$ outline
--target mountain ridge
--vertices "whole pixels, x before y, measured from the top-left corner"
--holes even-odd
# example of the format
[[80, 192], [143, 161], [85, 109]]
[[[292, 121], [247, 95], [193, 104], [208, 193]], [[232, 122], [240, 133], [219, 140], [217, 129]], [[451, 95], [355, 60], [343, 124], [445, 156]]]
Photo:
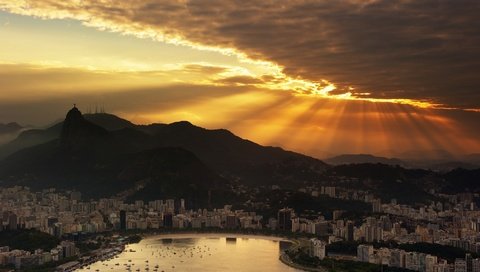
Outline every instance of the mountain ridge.
[[[285, 165], [298, 165], [299, 169], [298, 173], [302, 173], [302, 179], [315, 179], [328, 167], [322, 161], [280, 148], [265, 147], [241, 138], [226, 130], [210, 130], [195, 126], [185, 121], [169, 124], [135, 125], [116, 117], [102, 116], [103, 121], [112, 117], [119, 126], [110, 126], [113, 130], [109, 130], [89, 120], [92, 116], [81, 114], [78, 109], [74, 108], [68, 112], [64, 121], [45, 130], [38, 130], [34, 132], [45, 137], [40, 140], [47, 142], [35, 144], [12, 153], [0, 162], [0, 177], [10, 184], [22, 184], [39, 187], [57, 186], [62, 187], [81, 187], [85, 189], [94, 184], [102, 187], [99, 191], [113, 187], [118, 190], [127, 188], [139, 180], [155, 179], [154, 183], [147, 183], [160, 192], [166, 185], [165, 180], [174, 180], [178, 183], [183, 180], [187, 184], [193, 184], [201, 187], [210, 184], [212, 188], [221, 190], [221, 176], [234, 176], [247, 183], [260, 185], [278, 183], [287, 186], [292, 181], [292, 177], [283, 175]], [[162, 163], [169, 163], [173, 167], [162, 174], [150, 172], [151, 176], [136, 176], [136, 180], [124, 180], [125, 174], [140, 157], [151, 156], [152, 160], [163, 154], [178, 154], [192, 161], [198, 161], [197, 165], [203, 165], [195, 168], [194, 175], [185, 174], [166, 156]], [[211, 182], [198, 183], [195, 179], [203, 176]], [[163, 164], [156, 164], [150, 167], [161, 168]], [[172, 149], [185, 151], [169, 153]], [[185, 161], [180, 160], [175, 161], [183, 165]], [[307, 175], [303, 169], [310, 169]], [[45, 135], [55, 138], [49, 140]], [[205, 193], [205, 189], [197, 191]]]
[[349, 164], [368, 163], [380, 163], [390, 165], [397, 165], [406, 166], [407, 164], [406, 162], [400, 159], [396, 158], [390, 158], [368, 154], [342, 154], [337, 156], [331, 157], [324, 160], [326, 162], [333, 165]]
[[0, 123], [0, 134], [5, 134], [14, 133], [20, 131], [24, 127], [15, 122], [10, 122], [8, 123]]

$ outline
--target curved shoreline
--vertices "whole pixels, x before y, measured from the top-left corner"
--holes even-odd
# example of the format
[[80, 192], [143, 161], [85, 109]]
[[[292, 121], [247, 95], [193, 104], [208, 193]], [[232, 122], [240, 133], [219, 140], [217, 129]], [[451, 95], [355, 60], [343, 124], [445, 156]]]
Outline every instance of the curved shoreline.
[[[224, 232], [214, 233], [206, 232], [208, 233], [196, 232], [185, 232], [183, 233], [147, 233], [139, 234], [142, 239], [138, 243], [146, 242], [159, 239], [199, 239], [206, 238], [204, 239], [215, 238], [226, 238], [249, 239], [254, 239], [271, 241], [276, 242], [287, 242], [292, 243], [290, 247], [298, 244], [298, 241], [284, 237], [276, 236], [263, 235], [251, 234], [243, 234]], [[279, 259], [282, 263], [284, 265], [300, 270], [306, 270], [292, 263], [292, 265], [283, 261], [281, 257], [285, 253], [280, 253]], [[128, 245], [126, 244], [122, 251], [118, 251], [113, 254], [108, 257], [113, 258], [123, 253], [127, 249]], [[91, 263], [81, 265], [80, 269], [88, 266], [92, 264], [104, 260], [98, 260]]]
[[284, 264], [290, 267], [301, 270], [305, 271], [314, 272], [328, 272], [328, 270], [324, 268], [321, 267], [315, 268], [306, 267], [292, 262], [288, 255], [284, 253], [282, 253], [279, 258], [280, 261]]
[[[228, 238], [253, 239], [259, 239], [273, 241], [283, 241], [292, 243], [292, 246], [298, 246], [298, 241], [296, 240], [278, 236], [273, 236], [250, 234], [222, 233], [204, 233], [193, 232], [189, 233], [170, 233], [151, 234], [145, 235], [142, 241], [150, 239], [154, 239], [156, 236], [160, 239], [171, 239], [194, 238]], [[280, 254], [279, 259], [284, 265], [300, 270], [312, 272], [328, 272], [328, 270], [324, 268], [320, 267], [316, 268], [306, 267], [295, 263], [291, 261], [287, 254], [283, 253]]]

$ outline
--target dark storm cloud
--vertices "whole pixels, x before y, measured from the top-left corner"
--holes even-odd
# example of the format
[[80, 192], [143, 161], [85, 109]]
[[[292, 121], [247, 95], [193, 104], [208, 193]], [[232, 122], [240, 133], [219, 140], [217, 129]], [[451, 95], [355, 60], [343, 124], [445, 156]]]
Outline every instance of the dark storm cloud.
[[360, 93], [369, 92], [373, 98], [401, 98], [428, 99], [451, 106], [467, 108], [480, 108], [480, 98], [478, 73], [480, 69], [480, 0], [438, 0], [318, 1], [161, 1], [157, 0], [129, 1], [64, 1], [54, 4], [50, 1], [38, 0], [17, 3], [13, 1], [3, 4], [4, 9], [20, 13], [52, 17], [70, 17], [79, 19], [93, 25], [121, 31], [116, 26], [127, 26], [132, 30], [153, 30], [171, 37], [180, 37], [196, 44], [235, 49], [246, 54], [251, 58], [271, 61], [284, 67], [284, 72], [291, 76], [317, 81], [324, 79], [333, 82], [342, 90], [351, 85]]

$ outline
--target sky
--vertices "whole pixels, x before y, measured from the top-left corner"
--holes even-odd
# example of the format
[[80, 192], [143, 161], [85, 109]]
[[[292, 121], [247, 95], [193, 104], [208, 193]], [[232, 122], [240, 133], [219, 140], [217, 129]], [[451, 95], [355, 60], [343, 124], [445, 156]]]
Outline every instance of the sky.
[[0, 0], [0, 122], [15, 121], [25, 125], [46, 126], [60, 120], [75, 102], [84, 113], [100, 108], [136, 123], [167, 123], [183, 120], [208, 128], [226, 128], [240, 136], [265, 145], [275, 145], [321, 158], [343, 153], [366, 153], [422, 159], [448, 154], [459, 158], [468, 153], [480, 153], [480, 22], [477, 18], [480, 13], [480, 2], [475, 0], [352, 0], [244, 1], [134, 0], [130, 1], [96, 0]]

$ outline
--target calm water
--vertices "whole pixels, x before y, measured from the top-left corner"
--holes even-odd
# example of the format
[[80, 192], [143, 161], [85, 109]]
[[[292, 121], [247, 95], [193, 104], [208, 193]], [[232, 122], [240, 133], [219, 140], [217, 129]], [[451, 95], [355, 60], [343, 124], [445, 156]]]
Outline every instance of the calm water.
[[168, 239], [160, 236], [144, 239], [139, 244], [128, 245], [125, 251], [112, 260], [100, 262], [90, 265], [90, 269], [85, 268], [77, 271], [130, 271], [227, 271], [299, 271], [285, 265], [279, 260], [280, 250], [288, 247], [288, 243], [254, 237], [230, 239], [208, 235], [192, 235], [186, 236], [178, 235]]

